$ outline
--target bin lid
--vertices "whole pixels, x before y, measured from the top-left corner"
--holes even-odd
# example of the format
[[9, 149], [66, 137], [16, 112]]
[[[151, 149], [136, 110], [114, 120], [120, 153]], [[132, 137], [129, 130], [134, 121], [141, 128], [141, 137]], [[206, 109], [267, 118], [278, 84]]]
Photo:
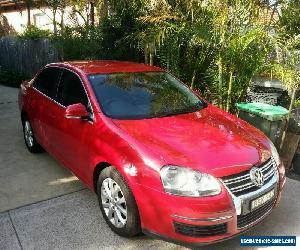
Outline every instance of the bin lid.
[[289, 111], [285, 108], [280, 106], [276, 106], [263, 103], [238, 103], [236, 105], [238, 109], [249, 113], [255, 114], [266, 119], [271, 121], [282, 120], [286, 119], [288, 112]]

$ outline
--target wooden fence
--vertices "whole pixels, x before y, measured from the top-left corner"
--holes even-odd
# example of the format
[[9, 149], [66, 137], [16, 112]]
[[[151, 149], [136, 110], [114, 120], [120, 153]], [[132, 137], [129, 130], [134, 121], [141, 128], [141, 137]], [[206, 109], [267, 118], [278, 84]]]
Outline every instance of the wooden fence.
[[6, 70], [13, 71], [29, 76], [33, 76], [39, 69], [48, 63], [54, 62], [58, 62], [61, 57], [59, 51], [49, 39], [24, 39], [12, 37], [0, 37], [0, 69]]

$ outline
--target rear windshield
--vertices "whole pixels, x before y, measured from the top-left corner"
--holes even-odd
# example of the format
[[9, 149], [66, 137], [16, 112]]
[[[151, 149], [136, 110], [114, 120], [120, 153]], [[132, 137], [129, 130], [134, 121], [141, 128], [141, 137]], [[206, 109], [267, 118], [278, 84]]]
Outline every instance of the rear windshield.
[[142, 119], [158, 117], [170, 116], [178, 114], [188, 113], [197, 111], [205, 106], [204, 102], [200, 99], [191, 91], [177, 79], [171, 75], [165, 72], [135, 72], [133, 73], [124, 73], [102, 74], [89, 75], [89, 79], [101, 108], [106, 116], [116, 119]]

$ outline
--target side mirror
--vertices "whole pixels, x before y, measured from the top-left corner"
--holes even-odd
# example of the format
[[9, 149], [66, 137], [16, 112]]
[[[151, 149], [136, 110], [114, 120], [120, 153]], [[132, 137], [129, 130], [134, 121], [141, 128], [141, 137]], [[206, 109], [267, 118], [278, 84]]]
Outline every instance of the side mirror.
[[20, 87], [22, 94], [26, 94], [26, 91], [27, 89], [30, 85], [30, 80], [23, 80], [21, 83]]
[[87, 119], [89, 118], [89, 114], [86, 108], [83, 104], [79, 103], [75, 104], [73, 104], [66, 107], [65, 114], [64, 118], [65, 117], [67, 119]]
[[27, 87], [30, 85], [30, 80], [22, 80], [21, 85]]

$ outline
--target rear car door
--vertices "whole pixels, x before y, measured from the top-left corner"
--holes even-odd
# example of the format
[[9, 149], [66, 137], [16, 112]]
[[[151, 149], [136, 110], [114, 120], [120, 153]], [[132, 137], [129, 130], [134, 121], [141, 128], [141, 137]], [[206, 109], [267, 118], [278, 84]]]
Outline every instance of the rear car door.
[[64, 69], [58, 89], [57, 96], [57, 101], [60, 105], [60, 108], [56, 109], [55, 116], [53, 122], [55, 131], [52, 135], [53, 146], [59, 158], [61, 159], [65, 166], [69, 167], [76, 175], [83, 179], [87, 178], [84, 173], [84, 169], [87, 168], [89, 160], [89, 142], [91, 139], [93, 132], [93, 120], [69, 119], [65, 118], [65, 110], [67, 106], [74, 104], [80, 103], [84, 105], [93, 117], [93, 114], [89, 99], [83, 83], [79, 75], [71, 70]]
[[47, 123], [45, 123], [46, 116], [51, 110], [51, 105], [53, 101], [56, 97], [57, 88], [60, 76], [61, 70], [56, 67], [47, 67], [42, 70], [36, 77], [33, 82], [32, 86], [32, 90], [30, 102], [30, 112], [29, 117], [31, 121], [35, 135], [38, 140], [43, 147], [48, 150], [49, 146], [50, 146], [49, 142], [46, 137]]

